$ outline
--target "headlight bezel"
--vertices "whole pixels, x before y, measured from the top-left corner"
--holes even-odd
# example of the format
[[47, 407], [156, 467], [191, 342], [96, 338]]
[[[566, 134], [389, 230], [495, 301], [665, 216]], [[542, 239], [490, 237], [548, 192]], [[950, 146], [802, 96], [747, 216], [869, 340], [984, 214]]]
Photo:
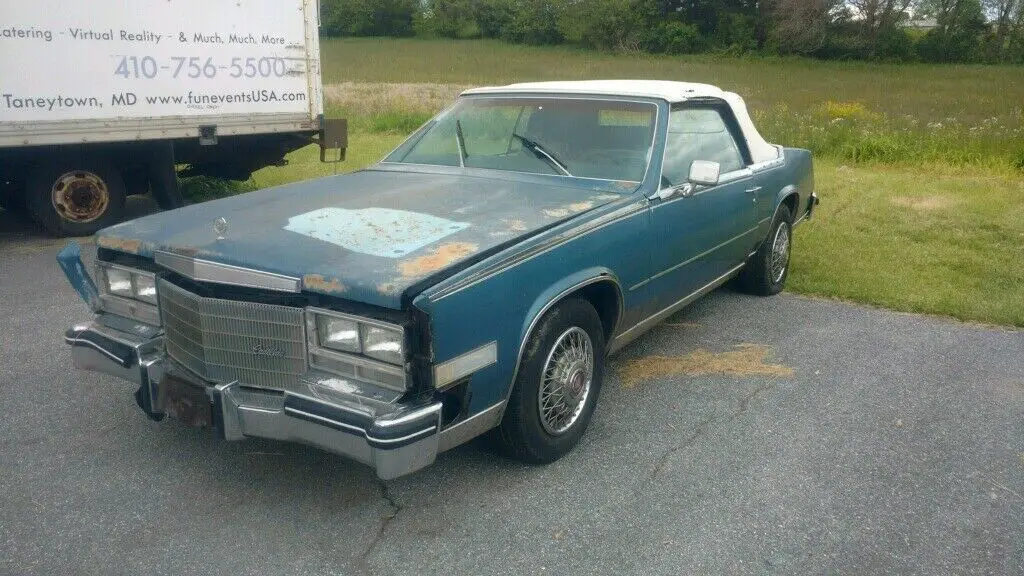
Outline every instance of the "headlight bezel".
[[[351, 377], [389, 389], [404, 392], [410, 388], [410, 377], [407, 366], [408, 336], [403, 326], [370, 318], [317, 307], [305, 307], [308, 360], [309, 367], [345, 377]], [[356, 324], [359, 351], [341, 350], [336, 347], [325, 346], [321, 339], [321, 316]], [[395, 335], [401, 344], [394, 363], [367, 354], [364, 339], [365, 328], [387, 331]]]
[[[102, 311], [129, 318], [147, 324], [157, 326], [161, 325], [156, 289], [157, 279], [157, 274], [149, 271], [104, 261], [97, 261], [95, 271], [101, 306]], [[126, 294], [125, 290], [113, 291], [108, 273], [110, 270], [128, 276], [129, 290]], [[138, 279], [142, 279], [147, 289], [147, 294], [140, 296]], [[153, 294], [148, 294], [150, 287]]]

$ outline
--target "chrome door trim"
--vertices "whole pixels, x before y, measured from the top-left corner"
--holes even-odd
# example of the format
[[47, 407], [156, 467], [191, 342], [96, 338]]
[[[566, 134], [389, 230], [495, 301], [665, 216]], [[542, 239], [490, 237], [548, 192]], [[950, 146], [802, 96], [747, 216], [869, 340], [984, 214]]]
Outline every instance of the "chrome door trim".
[[642, 213], [649, 203], [645, 200], [641, 200], [610, 212], [602, 216], [544, 240], [530, 248], [494, 263], [445, 288], [440, 289], [429, 297], [432, 302], [437, 302], [543, 254], [555, 248], [607, 226]]
[[617, 336], [612, 341], [609, 347], [609, 354], [616, 352], [654, 326], [659, 322], [697, 299], [724, 284], [743, 268], [745, 264], [740, 264], [706, 285], [689, 295], [653, 314]]
[[753, 164], [748, 167], [755, 172], [760, 172], [783, 166], [786, 164], [785, 155], [785, 150], [782, 146], [774, 145], [778, 152], [777, 158], [758, 163]]
[[440, 437], [438, 451], [440, 453], [463, 444], [500, 424], [506, 403], [506, 401], [502, 400], [478, 413], [442, 431]]
[[[696, 187], [693, 193], [686, 195], [680, 195], [673, 197], [659, 204], [655, 205], [655, 207], [665, 204], [671, 203], [681, 199], [690, 198], [706, 193], [714, 191], [720, 186], [753, 177], [754, 173], [750, 168], [742, 168], [721, 175], [718, 184], [711, 186]], [[648, 198], [654, 200], [664, 188], [658, 188], [660, 189]]]
[[166, 251], [154, 251], [154, 260], [157, 264], [196, 281], [208, 282], [235, 286], [270, 290], [284, 292], [297, 293], [301, 291], [302, 284], [299, 278], [196, 258], [184, 256]]

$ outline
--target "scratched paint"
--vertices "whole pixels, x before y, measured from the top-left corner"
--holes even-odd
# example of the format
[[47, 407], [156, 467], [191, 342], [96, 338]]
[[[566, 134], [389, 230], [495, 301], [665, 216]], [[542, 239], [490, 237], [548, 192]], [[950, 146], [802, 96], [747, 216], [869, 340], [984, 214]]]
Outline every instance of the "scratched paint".
[[336, 207], [327, 207], [291, 217], [284, 229], [342, 247], [351, 251], [380, 257], [400, 258], [467, 228], [471, 225], [423, 213], [383, 208], [348, 209]]

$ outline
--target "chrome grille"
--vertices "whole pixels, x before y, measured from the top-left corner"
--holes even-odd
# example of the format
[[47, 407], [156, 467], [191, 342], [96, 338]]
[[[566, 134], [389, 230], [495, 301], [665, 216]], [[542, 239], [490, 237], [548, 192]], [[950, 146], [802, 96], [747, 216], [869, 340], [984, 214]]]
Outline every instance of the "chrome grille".
[[248, 385], [264, 387], [280, 387], [288, 377], [304, 373], [307, 368], [303, 312], [300, 308], [201, 297], [161, 278], [158, 287], [158, 299], [165, 332], [167, 353], [175, 360], [206, 379], [217, 382], [238, 381]]

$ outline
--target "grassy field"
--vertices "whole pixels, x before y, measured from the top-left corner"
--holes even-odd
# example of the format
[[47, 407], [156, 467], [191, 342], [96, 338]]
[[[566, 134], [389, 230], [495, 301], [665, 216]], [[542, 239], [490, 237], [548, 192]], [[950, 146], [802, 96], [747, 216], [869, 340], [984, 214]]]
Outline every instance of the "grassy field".
[[1024, 122], [1024, 68], [970, 66], [900, 66], [782, 60], [754, 60], [594, 54], [570, 49], [540, 49], [486, 42], [362, 39], [324, 42], [325, 90], [330, 113], [349, 116], [352, 129], [348, 161], [339, 165], [320, 165], [315, 148], [308, 148], [291, 155], [289, 167], [262, 169], [248, 182], [227, 190], [216, 184], [192, 181], [189, 192], [198, 199], [356, 169], [380, 159], [431, 114], [448, 103], [466, 86], [559, 78], [657, 78], [709, 82], [737, 91], [745, 97], [769, 140], [815, 150], [817, 184], [823, 202], [815, 218], [798, 230], [789, 287], [794, 292], [866, 302], [900, 310], [947, 315], [968, 320], [1024, 327]]
[[[706, 56], [682, 57], [604, 54], [567, 48], [533, 48], [492, 41], [450, 41], [371, 39], [326, 40], [323, 45], [324, 83], [362, 82], [395, 83], [433, 83], [431, 95], [445, 92], [439, 85], [480, 85], [539, 80], [604, 78], [648, 78], [712, 83], [743, 95], [768, 138], [848, 161], [920, 161], [1024, 168], [1024, 68], [1011, 66], [885, 65], [856, 62], [823, 62], [800, 59], [725, 59]], [[348, 97], [346, 90], [334, 89], [334, 95], [342, 99], [338, 107], [362, 112], [374, 104]]]

